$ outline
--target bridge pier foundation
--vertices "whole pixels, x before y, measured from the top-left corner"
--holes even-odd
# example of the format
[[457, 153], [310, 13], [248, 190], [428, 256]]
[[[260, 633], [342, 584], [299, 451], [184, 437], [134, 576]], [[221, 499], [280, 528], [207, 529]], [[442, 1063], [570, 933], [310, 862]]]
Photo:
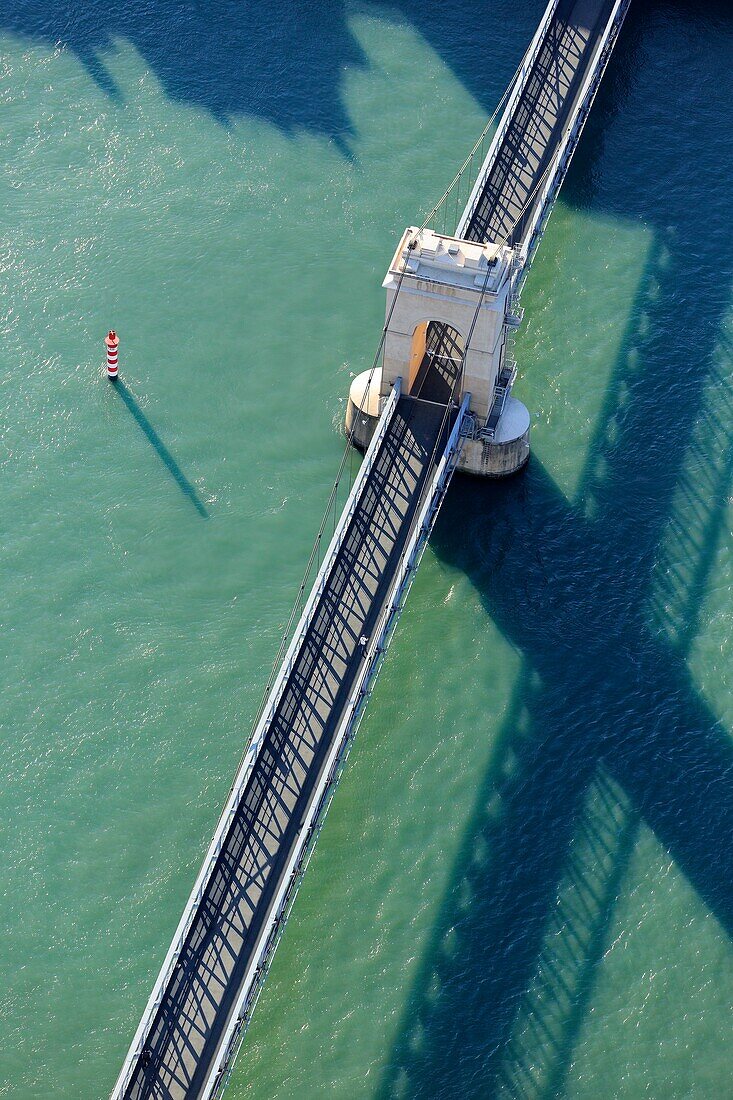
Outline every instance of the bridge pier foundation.
[[345, 433], [357, 449], [364, 452], [368, 446], [376, 429], [380, 412], [380, 394], [382, 379], [381, 367], [372, 371], [362, 372], [353, 379], [349, 392], [345, 422]]
[[427, 404], [458, 405], [467, 392], [470, 396], [471, 434], [465, 437], [459, 469], [479, 476], [502, 477], [522, 469], [529, 455], [529, 414], [523, 405], [509, 396], [517, 369], [507, 355], [508, 334], [515, 325], [512, 292], [516, 253], [507, 245], [451, 237], [423, 228], [408, 227], [403, 234], [383, 284], [387, 294], [382, 366], [358, 375], [351, 383], [346, 414], [346, 433], [356, 447], [365, 451], [376, 428], [381, 408], [399, 377], [405, 394]]
[[[521, 470], [528, 462], [530, 450], [530, 415], [525, 405], [510, 395], [492, 440], [479, 434], [465, 439], [457, 471], [483, 477], [496, 478], [509, 476]], [[353, 445], [362, 452], [366, 450], [378, 424], [380, 408], [381, 370], [377, 367], [373, 372], [365, 371], [353, 378], [349, 393], [345, 424], [345, 430]]]
[[457, 471], [484, 477], [495, 478], [509, 476], [523, 469], [529, 459], [530, 449], [530, 415], [525, 405], [517, 399], [509, 396], [493, 439], [477, 437], [465, 439]]

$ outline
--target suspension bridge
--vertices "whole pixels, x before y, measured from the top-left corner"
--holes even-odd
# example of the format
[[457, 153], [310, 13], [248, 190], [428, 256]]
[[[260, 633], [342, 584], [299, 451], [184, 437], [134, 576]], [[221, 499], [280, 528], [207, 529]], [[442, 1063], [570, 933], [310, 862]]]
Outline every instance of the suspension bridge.
[[[406, 229], [387, 272], [387, 316], [372, 368], [352, 386], [347, 421], [347, 446], [270, 682], [221, 818], [112, 1093], [113, 1100], [208, 1100], [222, 1093], [375, 678], [437, 514], [456, 468], [496, 476], [521, 468], [529, 455], [529, 416], [511, 393], [516, 371], [511, 354], [512, 334], [521, 321], [520, 292], [631, 0], [552, 0], [495, 114], [451, 184], [422, 225]], [[325, 533], [336, 513], [352, 444], [366, 452], [327, 547]]]

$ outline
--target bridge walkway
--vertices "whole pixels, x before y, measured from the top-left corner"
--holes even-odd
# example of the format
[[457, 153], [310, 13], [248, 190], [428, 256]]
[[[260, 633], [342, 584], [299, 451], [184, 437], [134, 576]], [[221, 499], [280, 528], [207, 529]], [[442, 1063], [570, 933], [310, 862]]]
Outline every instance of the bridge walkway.
[[505, 241], [513, 246], [523, 240], [526, 227], [532, 224], [536, 207], [542, 200], [541, 179], [557, 150], [568, 122], [575, 117], [586, 76], [595, 62], [602, 38], [615, 6], [615, 0], [560, 0], [550, 22], [500, 144], [493, 156], [487, 173], [478, 193], [470, 199], [456, 235], [474, 241]]
[[[445, 393], [450, 391], [463, 357], [449, 340], [430, 345], [430, 361], [421, 380], [421, 398], [401, 396], [396, 384], [266, 708], [260, 719], [198, 879], [113, 1092], [113, 1100], [209, 1100], [219, 1093], [287, 913], [287, 904], [317, 831], [317, 823], [369, 684], [422, 545], [460, 452], [459, 428], [471, 395], [465, 394], [460, 413], [446, 414]], [[545, 172], [562, 148], [571, 125], [580, 126], [593, 93], [589, 82], [602, 71], [611, 34], [629, 3], [623, 0], [551, 0], [520, 80], [513, 87], [506, 111], [456, 234], [471, 239], [525, 243], [547, 198]]]
[[284, 686], [218, 856], [210, 872], [156, 1009], [129, 1056], [115, 1095], [130, 1100], [191, 1100], [212, 1095], [212, 1067], [221, 1064], [223, 1047], [229, 1040], [235, 1011], [241, 1013], [241, 991], [255, 965], [260, 965], [281, 886], [292, 872], [292, 853], [297, 847], [309, 807], [319, 795], [319, 785], [355, 683], [380, 620], [411, 531], [433, 479], [431, 475], [442, 457], [455, 412], [446, 415], [446, 407], [400, 396], [384, 435]]

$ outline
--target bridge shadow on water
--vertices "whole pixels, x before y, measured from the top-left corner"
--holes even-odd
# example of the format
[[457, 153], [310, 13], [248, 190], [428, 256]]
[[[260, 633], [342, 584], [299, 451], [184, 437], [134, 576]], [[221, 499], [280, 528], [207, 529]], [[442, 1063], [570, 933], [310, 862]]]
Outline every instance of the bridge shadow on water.
[[115, 391], [118, 394], [162, 462], [182, 492], [193, 505], [202, 518], [208, 518], [209, 514], [194, 485], [189, 481], [176, 460], [164, 443], [140, 406], [133, 394], [123, 380], [118, 377], [112, 384]]
[[[733, 237], [724, 181], [733, 167], [731, 145], [719, 147], [718, 163], [708, 155], [714, 136], [697, 118], [684, 133], [684, 149], [660, 159], [653, 148], [632, 151], [641, 162], [634, 180], [597, 181], [596, 161], [604, 136], [598, 119], [580, 147], [565, 194], [580, 205], [639, 217], [654, 229], [654, 238], [575, 501], [568, 502], [536, 456], [523, 476], [497, 485], [457, 478], [443, 507], [431, 545], [440, 558], [468, 574], [490, 616], [524, 657], [523, 669], [476, 802], [376, 1096], [380, 1097], [521, 1097], [547, 1100], [562, 1095], [576, 1040], [586, 1014], [621, 883], [643, 820], [730, 938], [733, 932], [733, 736], [722, 726], [694, 683], [688, 664], [733, 479], [733, 348], [723, 326], [730, 317]], [[600, 102], [601, 122], [619, 108], [617, 98], [654, 15], [653, 9], [630, 21]], [[694, 73], [694, 64], [648, 106], [678, 120], [668, 101]], [[694, 18], [691, 6], [674, 3], [669, 11], [683, 23]], [[697, 172], [693, 198], [684, 183], [685, 162]], [[655, 185], [641, 194], [636, 185], [645, 174]]]

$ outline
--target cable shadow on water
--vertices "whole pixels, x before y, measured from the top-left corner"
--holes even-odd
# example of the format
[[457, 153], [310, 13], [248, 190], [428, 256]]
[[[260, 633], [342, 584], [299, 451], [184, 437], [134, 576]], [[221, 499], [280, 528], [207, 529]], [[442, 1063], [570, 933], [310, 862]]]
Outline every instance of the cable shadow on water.
[[205, 519], [209, 518], [209, 514], [195, 487], [186, 477], [177, 461], [168, 449], [143, 411], [132, 393], [122, 379], [118, 378], [111, 383], [116, 391], [161, 460], [182, 492], [193, 505], [201, 517]]

